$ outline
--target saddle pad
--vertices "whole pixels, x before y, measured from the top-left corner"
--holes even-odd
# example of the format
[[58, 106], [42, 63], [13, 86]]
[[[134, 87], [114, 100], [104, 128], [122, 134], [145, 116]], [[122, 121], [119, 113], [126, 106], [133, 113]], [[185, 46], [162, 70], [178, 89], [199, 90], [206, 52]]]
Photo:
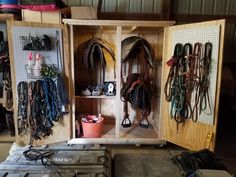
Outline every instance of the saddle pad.
[[181, 174], [177, 167], [170, 159], [169, 153], [153, 154], [131, 154], [133, 153], [128, 154], [124, 153], [125, 154], [116, 154], [114, 157], [114, 176], [117, 177], [181, 177]]

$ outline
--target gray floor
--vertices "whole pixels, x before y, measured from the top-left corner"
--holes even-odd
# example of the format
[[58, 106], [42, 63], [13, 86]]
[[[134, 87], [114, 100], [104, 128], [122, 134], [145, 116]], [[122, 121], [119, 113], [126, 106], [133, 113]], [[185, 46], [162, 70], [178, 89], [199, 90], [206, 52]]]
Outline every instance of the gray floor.
[[[185, 149], [171, 144], [162, 147], [152, 145], [143, 145], [139, 146], [131, 145], [109, 145], [107, 149], [110, 149], [113, 160], [113, 177], [138, 177], [147, 176], [156, 177], [154, 176], [161, 177], [170, 176], [175, 177], [179, 177], [181, 173], [177, 167], [170, 161], [170, 159], [172, 152], [180, 152]], [[217, 149], [217, 156], [221, 158], [223, 163], [227, 166], [229, 170], [232, 174], [236, 174], [236, 153], [235, 149], [236, 144], [232, 144], [227, 141], [227, 138], [218, 140]], [[2, 162], [8, 155], [9, 150], [12, 145], [9, 143], [0, 144], [1, 153], [0, 158]]]
[[[121, 166], [118, 168], [122, 167], [123, 171], [115, 171], [117, 177], [121, 177], [125, 174], [133, 172], [134, 176], [138, 176], [139, 173], [142, 177], [143, 172], [148, 176], [153, 176], [153, 170], [145, 171], [143, 167], [147, 167], [147, 169], [155, 169], [155, 167], [161, 169], [162, 174], [168, 173], [168, 171], [161, 167], [164, 166], [168, 166], [168, 168], [172, 168], [172, 173], [177, 173], [175, 167], [168, 161], [168, 157], [171, 151], [185, 150], [183, 148], [169, 144], [168, 145], [160, 148], [159, 146], [153, 146], [143, 145], [139, 146], [131, 145], [109, 145], [108, 147], [111, 151], [111, 155], [113, 159], [116, 159], [116, 165], [114, 162], [114, 166], [120, 165], [120, 161], [125, 158], [126, 160], [125, 164], [123, 164], [125, 168]], [[236, 174], [236, 134], [235, 130], [228, 127], [229, 128], [223, 128], [219, 129], [217, 136], [216, 150], [216, 154], [222, 161], [227, 167], [230, 173]], [[9, 150], [12, 144], [10, 143], [0, 143], [0, 162], [4, 161], [9, 154]], [[144, 154], [146, 158], [142, 158]], [[158, 164], [158, 161], [163, 162]], [[146, 163], [146, 161], [150, 162], [152, 163]], [[165, 159], [159, 159], [163, 157]], [[167, 176], [173, 176], [172, 174]], [[119, 156], [115, 155], [119, 154]]]

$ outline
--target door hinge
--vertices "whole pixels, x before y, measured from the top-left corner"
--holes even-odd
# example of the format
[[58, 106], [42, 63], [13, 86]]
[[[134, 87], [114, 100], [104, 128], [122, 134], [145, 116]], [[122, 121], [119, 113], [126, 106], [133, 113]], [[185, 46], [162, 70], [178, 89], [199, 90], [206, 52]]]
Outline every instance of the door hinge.
[[205, 148], [209, 149], [212, 141], [213, 139], [214, 133], [212, 132], [208, 132], [205, 140], [204, 147]]

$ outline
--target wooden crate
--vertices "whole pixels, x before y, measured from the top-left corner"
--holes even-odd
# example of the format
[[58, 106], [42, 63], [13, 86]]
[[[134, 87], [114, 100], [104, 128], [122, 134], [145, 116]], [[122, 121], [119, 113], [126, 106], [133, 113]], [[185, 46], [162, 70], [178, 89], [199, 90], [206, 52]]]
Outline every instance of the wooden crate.
[[39, 22], [46, 23], [61, 24], [62, 22], [62, 17], [64, 17], [66, 15], [70, 14], [69, 9], [70, 8], [66, 8], [56, 11], [34, 11], [26, 9], [23, 9], [22, 12], [22, 21], [29, 22]]
[[80, 7], [71, 7], [71, 18], [76, 19], [97, 19], [97, 7], [89, 6], [85, 7], [87, 6], [82, 7], [84, 6]]

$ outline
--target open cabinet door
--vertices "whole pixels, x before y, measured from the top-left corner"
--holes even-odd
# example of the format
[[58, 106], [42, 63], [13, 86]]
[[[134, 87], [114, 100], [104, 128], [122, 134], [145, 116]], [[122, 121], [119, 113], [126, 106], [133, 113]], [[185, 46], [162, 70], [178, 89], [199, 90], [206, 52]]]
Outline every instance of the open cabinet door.
[[[69, 140], [71, 137], [71, 113], [63, 114], [58, 121], [53, 121], [52, 133], [48, 136], [40, 136], [41, 139], [36, 140], [31, 138], [36, 131], [36, 126], [31, 126], [33, 121], [37, 126], [36, 119], [28, 120], [32, 113], [29, 111], [30, 99], [30, 94], [37, 91], [28, 89], [28, 95], [27, 118], [24, 122], [24, 126], [21, 120], [23, 114], [18, 112], [19, 102], [19, 98], [24, 99], [25, 97], [19, 95], [18, 89], [23, 87], [18, 87], [19, 83], [23, 81], [30, 87], [30, 82], [35, 82], [42, 79], [38, 78], [36, 68], [29, 68], [29, 59], [30, 55], [34, 60], [37, 53], [42, 59], [42, 64], [48, 67], [54, 65], [59, 69], [65, 85], [65, 93], [67, 91], [70, 99], [69, 84], [70, 72], [69, 70], [70, 58], [68, 53], [69, 49], [68, 36], [68, 32], [65, 25], [57, 24], [49, 24], [15, 21], [8, 21], [7, 23], [9, 44], [10, 57], [12, 82], [14, 113], [14, 119], [16, 130], [16, 143], [21, 146], [29, 144], [35, 145], [50, 144]], [[35, 42], [37, 37], [43, 38], [44, 35], [48, 36], [41, 40], [41, 45], [43, 47], [32, 47], [32, 43]], [[46, 44], [47, 38], [50, 39], [48, 44]], [[52, 78], [55, 82], [56, 77]], [[53, 98], [58, 97], [58, 95], [53, 97]], [[45, 40], [44, 46], [42, 44]], [[35, 46], [38, 44], [34, 43]], [[57, 106], [53, 108], [58, 108]]]
[[[164, 37], [164, 46], [162, 74], [162, 87], [163, 89], [161, 99], [161, 115], [162, 121], [161, 125], [162, 129], [162, 137], [167, 141], [191, 150], [199, 150], [205, 148], [212, 150], [214, 150], [215, 143], [216, 137], [217, 121], [218, 117], [219, 101], [221, 81], [222, 62], [223, 54], [224, 35], [225, 27], [225, 20], [218, 20], [206, 22], [183, 25], [179, 25], [165, 28]], [[171, 102], [167, 102], [165, 98], [164, 88], [168, 77], [170, 67], [165, 63], [170, 60], [174, 53], [175, 44], [180, 43], [182, 44], [191, 43], [194, 49], [194, 43], [200, 43], [205, 44], [208, 42], [212, 43], [212, 53], [209, 78], [210, 76], [209, 97], [211, 108], [210, 113], [207, 114], [203, 113], [200, 114], [196, 123], [191, 120], [191, 118], [186, 120], [182, 123], [177, 124], [176, 122], [170, 114], [171, 110]]]

